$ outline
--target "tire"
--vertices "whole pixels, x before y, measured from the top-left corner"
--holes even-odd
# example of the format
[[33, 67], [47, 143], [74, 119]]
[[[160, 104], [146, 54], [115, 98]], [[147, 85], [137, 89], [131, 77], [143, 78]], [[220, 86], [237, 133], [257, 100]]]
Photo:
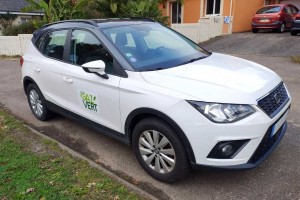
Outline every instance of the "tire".
[[252, 31], [254, 33], [258, 33], [259, 31], [259, 29], [253, 28]]
[[52, 112], [47, 108], [45, 103], [45, 99], [38, 87], [34, 84], [29, 84], [29, 86], [27, 88], [26, 92], [29, 105], [32, 112], [36, 118], [42, 121], [46, 121], [47, 120], [52, 116]]
[[281, 25], [277, 30], [278, 33], [283, 33], [284, 32], [286, 27], [285, 23], [282, 23]]
[[[137, 159], [139, 163], [146, 172], [153, 177], [158, 180], [163, 182], [172, 183], [187, 177], [190, 171], [190, 166], [188, 157], [187, 152], [182, 142], [177, 135], [170, 125], [156, 118], [152, 117], [141, 120], [135, 127], [133, 131], [132, 140], [132, 146]], [[159, 145], [163, 142], [166, 145]], [[145, 163], [148, 158], [149, 163]], [[157, 138], [156, 143], [154, 138]], [[151, 138], [149, 141], [149, 136]]]
[[297, 35], [297, 31], [291, 30], [291, 34], [292, 36], [296, 36]]

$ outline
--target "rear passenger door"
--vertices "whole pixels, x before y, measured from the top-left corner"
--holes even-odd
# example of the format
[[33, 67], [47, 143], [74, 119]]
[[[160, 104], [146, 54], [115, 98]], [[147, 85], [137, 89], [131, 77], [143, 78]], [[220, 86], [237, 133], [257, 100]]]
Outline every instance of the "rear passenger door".
[[37, 41], [36, 46], [42, 55], [36, 56], [32, 59], [35, 59], [33, 68], [35, 76], [34, 78], [46, 99], [47, 100], [59, 106], [66, 108], [67, 104], [65, 90], [63, 86], [63, 78], [62, 74], [65, 73], [65, 64], [63, 60], [64, 58], [65, 45], [67, 40], [68, 30], [58, 30], [54, 31], [48, 31], [41, 36]]
[[[65, 84], [66, 90], [66, 94], [68, 97], [68, 109], [77, 114], [97, 123], [119, 132], [121, 132], [119, 100], [119, 89], [120, 77], [115, 75], [114, 71], [118, 64], [112, 56], [106, 49], [96, 35], [87, 30], [73, 30], [71, 36], [69, 55], [69, 63], [67, 69], [69, 70], [64, 77], [72, 82]], [[85, 63], [101, 60], [106, 64], [105, 72], [109, 75], [108, 79], [101, 78], [95, 74], [85, 72], [82, 67]]]

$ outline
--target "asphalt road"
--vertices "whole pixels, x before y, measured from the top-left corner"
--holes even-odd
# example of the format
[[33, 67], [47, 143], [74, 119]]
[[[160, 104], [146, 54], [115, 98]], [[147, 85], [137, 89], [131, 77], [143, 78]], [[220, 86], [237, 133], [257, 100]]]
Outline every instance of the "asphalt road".
[[[21, 70], [18, 61], [0, 61], [0, 103], [6, 107], [16, 116], [43, 133], [59, 141], [80, 153], [88, 157], [124, 178], [153, 194], [161, 199], [222, 199], [300, 199], [300, 128], [300, 65], [291, 63], [288, 57], [275, 57], [263, 55], [236, 55], [259, 63], [264, 65], [278, 73], [286, 83], [293, 98], [292, 108], [288, 119], [289, 125], [287, 132], [283, 139], [273, 154], [256, 169], [245, 171], [228, 171], [204, 170], [193, 172], [189, 178], [180, 182], [173, 184], [164, 184], [153, 179], [144, 172], [137, 162], [131, 149], [125, 145], [101, 134], [93, 131], [71, 120], [58, 116], [47, 122], [41, 122], [35, 119], [29, 108], [28, 104], [21, 85]], [[233, 36], [218, 38], [216, 42], [227, 44], [223, 40], [229, 41]], [[211, 43], [205, 43], [206, 47], [215, 45], [213, 40]], [[298, 50], [300, 50], [300, 42], [297, 42]], [[215, 47], [214, 51], [222, 51], [218, 49]], [[249, 48], [248, 50], [249, 54], [253, 54]], [[265, 37], [270, 38], [270, 34]]]
[[202, 46], [211, 51], [215, 51], [230, 54], [251, 54], [273, 56], [283, 56], [300, 55], [300, 47], [299, 49], [300, 41], [300, 35], [296, 36], [291, 36], [289, 32], [285, 32], [280, 34], [267, 31], [263, 31], [256, 34], [250, 32], [233, 34], [231, 35], [218, 37], [212, 40], [203, 43]]

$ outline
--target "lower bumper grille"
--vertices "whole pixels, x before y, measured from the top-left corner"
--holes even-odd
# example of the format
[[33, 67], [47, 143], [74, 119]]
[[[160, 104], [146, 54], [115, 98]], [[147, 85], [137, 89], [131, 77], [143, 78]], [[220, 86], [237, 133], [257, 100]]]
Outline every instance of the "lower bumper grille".
[[256, 163], [259, 159], [263, 157], [268, 150], [273, 146], [280, 136], [280, 134], [282, 130], [284, 125], [283, 125], [272, 138], [269, 138], [272, 130], [270, 127], [263, 139], [261, 143], [249, 161], [249, 163]]

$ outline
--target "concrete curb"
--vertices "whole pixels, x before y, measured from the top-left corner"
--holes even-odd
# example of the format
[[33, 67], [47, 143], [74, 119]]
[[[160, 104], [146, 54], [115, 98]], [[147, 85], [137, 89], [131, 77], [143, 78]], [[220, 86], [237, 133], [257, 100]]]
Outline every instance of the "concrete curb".
[[90, 166], [102, 171], [104, 173], [121, 184], [125, 186], [129, 190], [134, 192], [145, 198], [153, 200], [158, 200], [158, 198], [136, 186], [125, 180], [121, 178], [112, 172], [104, 168], [93, 161], [92, 160], [73, 150], [61, 143], [43, 134], [31, 127], [25, 124], [24, 125], [24, 126], [34, 133], [46, 139], [54, 142], [58, 144], [58, 145], [61, 149], [66, 151], [72, 155], [73, 156], [82, 160], [84, 160], [88, 162]]

